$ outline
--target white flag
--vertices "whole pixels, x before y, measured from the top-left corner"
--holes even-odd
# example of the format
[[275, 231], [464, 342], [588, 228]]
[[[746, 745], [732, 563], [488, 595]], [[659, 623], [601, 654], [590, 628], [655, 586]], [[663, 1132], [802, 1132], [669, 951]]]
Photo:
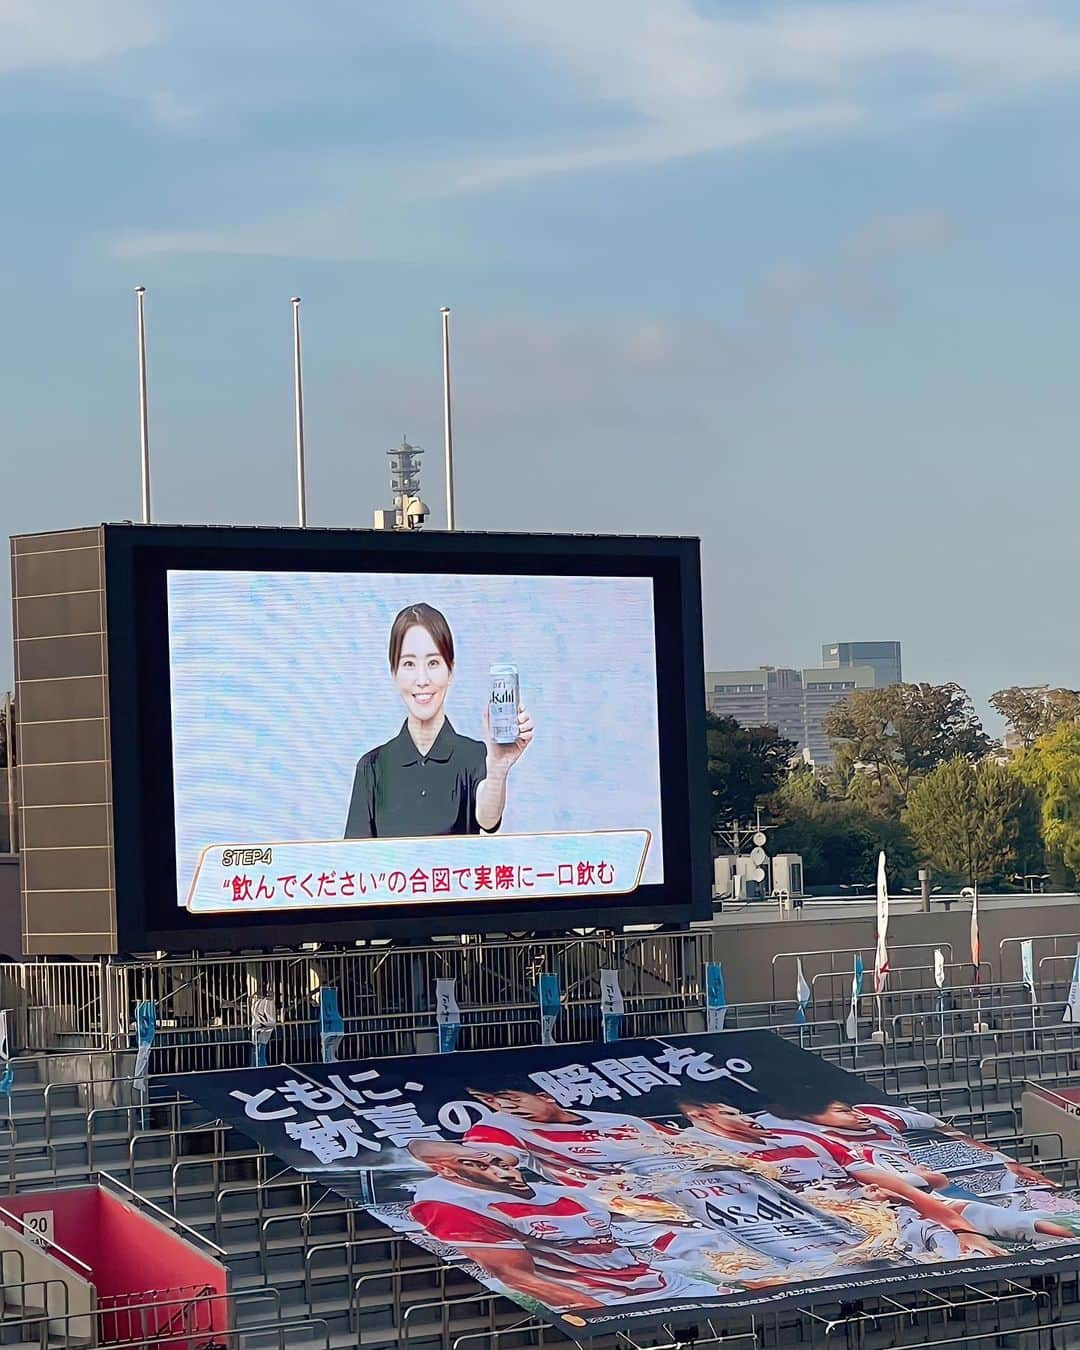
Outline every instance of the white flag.
[[976, 986], [980, 983], [981, 971], [981, 944], [979, 930], [978, 907], [978, 885], [976, 881], [972, 893], [972, 904], [970, 926], [970, 937], [971, 959], [973, 970], [973, 982]]
[[1080, 1023], [1080, 943], [1078, 945], [1068, 997], [1062, 1020], [1068, 1023]]
[[450, 1025], [461, 1022], [461, 1012], [456, 996], [456, 978], [441, 978], [436, 978], [436, 1022], [438, 1026]]
[[1021, 960], [1023, 981], [1029, 992], [1032, 1004], [1036, 1006], [1038, 1002], [1034, 971], [1033, 940], [1029, 938], [1023, 940], [1021, 944]]
[[251, 1009], [251, 1031], [254, 1050], [254, 1067], [267, 1067], [267, 1049], [277, 1024], [277, 1013], [274, 1001], [269, 997], [257, 997], [252, 1000]]
[[877, 943], [875, 957], [874, 980], [874, 991], [879, 997], [884, 990], [889, 972], [889, 965], [886, 941], [889, 915], [889, 899], [886, 872], [886, 855], [882, 850], [879, 854], [877, 876]]
[[805, 978], [800, 957], [797, 962], [796, 998], [798, 1006], [796, 1014], [796, 1022], [806, 1023], [806, 1008], [809, 1004], [811, 999], [811, 989]]
[[622, 1014], [625, 1010], [625, 1003], [620, 984], [619, 973], [618, 969], [601, 969], [600, 973], [601, 981], [601, 1011], [606, 1014]]
[[944, 952], [938, 947], [934, 952], [934, 977], [935, 983], [939, 991], [943, 989], [945, 982], [946, 972]]

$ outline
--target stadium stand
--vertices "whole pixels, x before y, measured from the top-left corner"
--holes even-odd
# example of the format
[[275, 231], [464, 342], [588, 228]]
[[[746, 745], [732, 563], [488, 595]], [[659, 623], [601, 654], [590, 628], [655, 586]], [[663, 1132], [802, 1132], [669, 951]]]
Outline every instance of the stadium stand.
[[[13, 1085], [10, 1120], [0, 1122], [0, 1188], [13, 1200], [95, 1182], [229, 1268], [228, 1296], [189, 1286], [141, 1291], [123, 1301], [94, 1299], [89, 1284], [49, 1243], [8, 1242], [1, 1252], [0, 1346], [156, 1345], [186, 1350], [308, 1346], [473, 1350], [566, 1345], [565, 1337], [374, 1222], [335, 1193], [290, 1170], [182, 1095], [161, 1099], [153, 1078], [249, 1064], [251, 999], [270, 993], [281, 1011], [270, 1062], [305, 1063], [319, 1058], [314, 993], [326, 982], [341, 988], [347, 1030], [341, 1058], [399, 1055], [433, 1050], [429, 992], [437, 973], [458, 978], [467, 1049], [538, 1042], [533, 984], [539, 971], [558, 969], [566, 995], [559, 1040], [596, 1040], [600, 968], [617, 966], [626, 1000], [626, 1035], [674, 1034], [704, 1028], [702, 973], [711, 935], [705, 930], [614, 939], [597, 937], [152, 962], [46, 962], [0, 966], [0, 1005], [12, 1008]], [[932, 949], [895, 949], [889, 987], [879, 1001], [863, 996], [857, 1042], [846, 1035], [853, 952], [780, 953], [774, 961], [775, 999], [727, 1007], [727, 1028], [764, 1027], [1002, 1148], [1067, 1186], [1080, 1187], [1080, 1158], [1067, 1155], [1059, 1134], [1025, 1134], [1021, 1099], [1026, 1084], [1065, 1085], [1080, 1082], [1080, 1034], [1062, 1018], [1079, 934], [1034, 937], [1038, 974], [1035, 995], [1021, 982], [994, 978], [989, 962], [978, 986], [950, 952], [944, 992], [933, 981]], [[1008, 1346], [1029, 1350], [1080, 1344], [1080, 1276], [1073, 1272], [987, 1280], [835, 1305], [795, 1306], [596, 1340], [597, 1348], [641, 1346]], [[148, 1098], [132, 1086], [133, 1007], [151, 996], [161, 1011]], [[814, 970], [806, 1024], [788, 997], [797, 954]], [[1015, 950], [999, 951], [998, 972], [1018, 962]], [[226, 1330], [213, 1313], [223, 1301], [231, 1311]], [[175, 1312], [165, 1325], [155, 1311], [165, 1300]]]

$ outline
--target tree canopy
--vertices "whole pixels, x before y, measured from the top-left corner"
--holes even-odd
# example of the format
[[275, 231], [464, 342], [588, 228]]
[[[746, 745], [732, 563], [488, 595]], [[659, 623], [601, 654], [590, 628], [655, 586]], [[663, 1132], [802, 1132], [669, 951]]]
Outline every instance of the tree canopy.
[[841, 886], [862, 885], [873, 888], [878, 854], [883, 848], [889, 856], [891, 876], [906, 882], [914, 877], [915, 855], [908, 832], [898, 819], [876, 814], [855, 800], [830, 797], [822, 780], [812, 773], [796, 771], [766, 804], [770, 820], [780, 823], [770, 839], [770, 852], [794, 852], [802, 855], [805, 877]]
[[1075, 876], [1080, 874], [1080, 724], [1071, 721], [1062, 723], [1038, 740], [1017, 759], [1016, 772], [1035, 792], [1038, 796], [1042, 837], [1047, 850], [1059, 856]]
[[950, 759], [959, 758], [974, 762], [984, 757], [992, 747], [967, 693], [955, 683], [936, 685], [923, 682], [857, 690], [826, 713], [823, 726], [836, 751], [838, 773], [850, 777], [856, 769], [873, 777], [881, 791], [891, 793], [902, 803], [916, 782]]
[[1062, 688], [1012, 686], [998, 691], [989, 697], [989, 703], [1005, 720], [1020, 739], [1023, 747], [1029, 748], [1040, 738], [1064, 723], [1080, 721], [1080, 691]]
[[726, 826], [734, 819], [751, 820], [758, 800], [776, 791], [786, 778], [789, 762], [796, 749], [795, 743], [780, 736], [775, 727], [743, 728], [733, 717], [708, 714], [706, 720], [708, 785], [711, 795], [711, 815], [713, 828]]
[[1008, 766], [989, 759], [974, 763], [957, 756], [935, 768], [910, 791], [903, 818], [921, 855], [936, 871], [971, 884], [1002, 879], [1022, 864], [1026, 844], [1029, 848], [1035, 839], [1034, 818], [1021, 778]]

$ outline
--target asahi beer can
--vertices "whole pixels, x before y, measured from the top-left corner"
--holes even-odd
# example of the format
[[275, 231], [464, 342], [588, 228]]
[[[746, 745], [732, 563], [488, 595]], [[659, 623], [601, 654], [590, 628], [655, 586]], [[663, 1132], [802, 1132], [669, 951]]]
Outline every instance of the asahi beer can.
[[812, 1207], [796, 1195], [762, 1177], [733, 1170], [720, 1169], [677, 1178], [656, 1191], [707, 1226], [721, 1230], [741, 1246], [784, 1265], [830, 1257], [857, 1244], [866, 1235], [845, 1221]]
[[490, 666], [489, 722], [491, 734], [495, 743], [506, 745], [515, 743], [518, 739], [518, 718], [519, 690], [518, 667], [510, 664]]

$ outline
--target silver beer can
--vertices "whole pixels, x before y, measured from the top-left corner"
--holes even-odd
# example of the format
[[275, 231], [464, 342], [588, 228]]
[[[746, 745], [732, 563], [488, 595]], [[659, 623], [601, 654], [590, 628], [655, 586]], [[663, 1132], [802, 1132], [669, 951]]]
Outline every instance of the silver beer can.
[[866, 1235], [844, 1220], [816, 1208], [791, 1191], [766, 1179], [733, 1169], [722, 1168], [678, 1177], [656, 1188], [657, 1193], [679, 1206], [703, 1224], [721, 1230], [745, 1248], [783, 1265], [828, 1258], [859, 1243]]
[[489, 722], [492, 738], [496, 744], [509, 745], [518, 741], [519, 678], [517, 665], [502, 664], [490, 666]]

